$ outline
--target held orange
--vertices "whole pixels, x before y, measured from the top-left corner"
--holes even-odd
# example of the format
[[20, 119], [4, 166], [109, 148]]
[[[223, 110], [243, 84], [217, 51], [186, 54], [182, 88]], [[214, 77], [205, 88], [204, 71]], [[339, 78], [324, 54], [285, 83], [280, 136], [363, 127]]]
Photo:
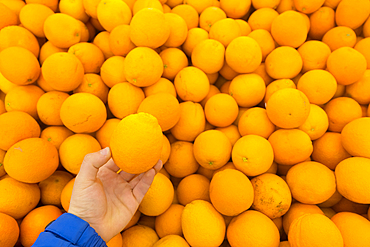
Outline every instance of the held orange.
[[112, 152], [112, 156], [117, 166], [119, 166], [123, 171], [134, 174], [139, 174], [152, 168], [158, 161], [160, 157], [163, 144], [163, 136], [161, 128], [158, 123], [158, 120], [150, 114], [146, 113], [136, 113], [138, 114], [133, 114], [126, 117], [118, 124], [111, 138], [110, 145]]

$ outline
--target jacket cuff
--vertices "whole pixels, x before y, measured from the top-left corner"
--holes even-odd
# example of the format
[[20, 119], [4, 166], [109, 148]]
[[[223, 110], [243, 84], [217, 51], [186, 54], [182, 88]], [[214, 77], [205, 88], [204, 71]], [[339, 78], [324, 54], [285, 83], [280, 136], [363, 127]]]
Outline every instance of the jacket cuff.
[[68, 213], [64, 213], [58, 218], [46, 227], [45, 232], [50, 232], [57, 236], [66, 240], [74, 245], [81, 246], [106, 246], [105, 242], [87, 222], [76, 216], [72, 214]]

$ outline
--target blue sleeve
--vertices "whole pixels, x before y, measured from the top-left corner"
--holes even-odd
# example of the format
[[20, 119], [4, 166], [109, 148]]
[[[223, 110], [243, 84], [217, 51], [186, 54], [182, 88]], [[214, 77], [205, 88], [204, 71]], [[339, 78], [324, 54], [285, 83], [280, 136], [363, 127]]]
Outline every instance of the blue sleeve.
[[106, 247], [106, 243], [104, 241], [87, 222], [76, 216], [68, 213], [64, 213], [58, 218], [46, 227], [45, 231], [41, 233], [32, 247]]

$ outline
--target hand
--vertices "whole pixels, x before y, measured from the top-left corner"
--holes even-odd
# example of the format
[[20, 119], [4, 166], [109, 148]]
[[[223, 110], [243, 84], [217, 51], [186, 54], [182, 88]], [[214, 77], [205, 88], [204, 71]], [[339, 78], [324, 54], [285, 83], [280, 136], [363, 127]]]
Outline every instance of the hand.
[[135, 213], [144, 196], [148, 190], [153, 180], [155, 175], [162, 167], [162, 162], [159, 160], [157, 164], [147, 172], [137, 175], [127, 173], [122, 171], [118, 174], [119, 168], [111, 158], [110, 148], [106, 148], [100, 151], [86, 155], [80, 169], [75, 181], [68, 212], [77, 216], [88, 222], [103, 239], [106, 242], [122, 231], [129, 222]]

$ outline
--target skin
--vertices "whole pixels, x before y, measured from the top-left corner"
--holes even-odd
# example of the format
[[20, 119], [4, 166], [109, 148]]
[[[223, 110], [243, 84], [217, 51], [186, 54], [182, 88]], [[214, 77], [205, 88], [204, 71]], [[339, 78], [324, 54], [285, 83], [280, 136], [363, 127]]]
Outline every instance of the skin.
[[129, 222], [135, 213], [144, 196], [148, 190], [153, 180], [155, 175], [162, 167], [162, 162], [159, 160], [156, 165], [147, 172], [137, 175], [127, 173], [123, 171], [120, 171], [112, 159], [110, 150], [108, 147], [97, 152], [86, 155], [82, 164], [81, 169], [76, 178], [73, 190], [69, 209], [69, 213], [74, 214], [89, 223], [102, 238], [106, 242], [122, 231]]

